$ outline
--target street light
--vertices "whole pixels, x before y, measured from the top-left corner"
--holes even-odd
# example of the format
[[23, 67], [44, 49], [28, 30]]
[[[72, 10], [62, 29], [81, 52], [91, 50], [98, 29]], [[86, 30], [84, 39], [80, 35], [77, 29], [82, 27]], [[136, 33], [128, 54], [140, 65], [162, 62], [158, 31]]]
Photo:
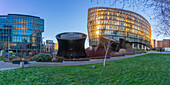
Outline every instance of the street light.
[[42, 46], [43, 38], [45, 37], [40, 38], [42, 39], [40, 45], [40, 54], [41, 52]]
[[9, 61], [9, 34], [8, 36], [8, 63]]

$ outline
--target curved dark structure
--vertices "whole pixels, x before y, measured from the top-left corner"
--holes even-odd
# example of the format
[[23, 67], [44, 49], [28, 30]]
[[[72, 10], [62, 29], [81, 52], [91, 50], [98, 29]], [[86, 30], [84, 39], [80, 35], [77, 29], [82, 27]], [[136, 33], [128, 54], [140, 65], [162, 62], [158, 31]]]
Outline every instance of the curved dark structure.
[[57, 41], [58, 39], [59, 47], [57, 55], [59, 56], [63, 56], [65, 58], [70, 58], [68, 59], [75, 58], [85, 58], [86, 56], [85, 50], [84, 47], [85, 40], [87, 36], [86, 34], [75, 32], [64, 32], [66, 33], [62, 33], [57, 35], [56, 36]]

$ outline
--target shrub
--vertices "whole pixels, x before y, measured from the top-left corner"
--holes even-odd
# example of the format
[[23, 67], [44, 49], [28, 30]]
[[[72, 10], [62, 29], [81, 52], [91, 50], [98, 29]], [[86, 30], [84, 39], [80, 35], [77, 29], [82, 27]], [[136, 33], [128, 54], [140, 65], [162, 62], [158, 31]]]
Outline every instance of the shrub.
[[134, 49], [134, 52], [140, 52], [145, 53], [148, 52], [144, 49]]
[[11, 60], [18, 58], [18, 56], [11, 56], [10, 59]]
[[149, 48], [147, 51], [151, 51]]
[[24, 53], [18, 53], [18, 57], [23, 58], [24, 57]]
[[[165, 52], [164, 48], [163, 50], [162, 48], [161, 52]], [[159, 50], [156, 51], [160, 52], [160, 48]]]
[[52, 58], [52, 62], [61, 62], [65, 59], [63, 57], [54, 55], [53, 60]]
[[156, 51], [156, 48], [152, 48], [151, 50]]
[[26, 61], [25, 58], [20, 56], [21, 57], [17, 56], [12, 56], [9, 58], [13, 61]]
[[[86, 53], [88, 57], [92, 57], [105, 56], [106, 51], [104, 49], [100, 48], [96, 49], [98, 50], [91, 49], [93, 50], [87, 49], [86, 48]], [[107, 56], [109, 56], [112, 51], [110, 50], [109, 49]]]
[[51, 61], [51, 60], [53, 57], [52, 56], [48, 54], [47, 54], [42, 53], [38, 54], [32, 57], [31, 60], [34, 61]]
[[[9, 56], [9, 61], [11, 61], [19, 57], [17, 56]], [[6, 56], [5, 58], [4, 56], [4, 61], [8, 61], [8, 56]]]
[[119, 52], [119, 54], [125, 54], [126, 52], [126, 50], [124, 49], [120, 49]]
[[30, 58], [38, 54], [40, 54], [40, 52], [35, 52], [37, 53], [33, 53], [29, 55]]
[[0, 60], [4, 60], [4, 57], [2, 56], [0, 56]]

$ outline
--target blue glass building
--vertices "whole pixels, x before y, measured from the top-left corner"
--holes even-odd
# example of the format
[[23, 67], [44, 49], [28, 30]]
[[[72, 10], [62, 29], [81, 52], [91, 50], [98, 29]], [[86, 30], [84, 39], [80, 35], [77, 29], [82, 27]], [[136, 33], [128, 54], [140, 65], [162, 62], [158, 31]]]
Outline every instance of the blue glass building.
[[6, 50], [7, 52], [9, 47], [10, 51], [17, 52], [15, 53], [22, 52], [24, 50], [28, 52], [37, 52], [41, 51], [42, 39], [42, 33], [44, 30], [44, 20], [39, 17], [27, 15], [15, 14], [10, 14], [6, 15], [0, 15], [0, 49], [4, 49], [4, 43], [7, 43], [9, 45]]

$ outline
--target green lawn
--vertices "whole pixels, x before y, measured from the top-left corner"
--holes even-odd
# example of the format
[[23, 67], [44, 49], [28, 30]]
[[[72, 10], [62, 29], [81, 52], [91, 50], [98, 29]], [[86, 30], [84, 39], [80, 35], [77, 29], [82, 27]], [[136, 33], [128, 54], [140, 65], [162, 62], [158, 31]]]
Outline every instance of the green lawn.
[[[73, 84], [85, 84], [92, 85], [97, 84], [102, 84], [106, 85], [111, 84], [109, 85], [118, 84], [129, 84], [131, 85], [136, 84], [134, 85], [141, 84], [148, 85], [159, 84], [166, 85], [170, 84], [170, 54], [148, 54], [146, 55], [124, 59], [106, 63], [106, 67], [103, 67], [101, 63], [100, 64], [96, 64], [79, 66], [74, 66], [54, 67], [32, 67], [17, 69], [4, 71], [0, 71], [0, 85], [3, 84], [7, 85], [8, 84], [17, 84], [15, 85], [22, 84], [47, 84], [51, 85], [58, 84], [62, 85]], [[92, 65], [93, 67], [94, 65], [98, 68], [92, 70]]]

